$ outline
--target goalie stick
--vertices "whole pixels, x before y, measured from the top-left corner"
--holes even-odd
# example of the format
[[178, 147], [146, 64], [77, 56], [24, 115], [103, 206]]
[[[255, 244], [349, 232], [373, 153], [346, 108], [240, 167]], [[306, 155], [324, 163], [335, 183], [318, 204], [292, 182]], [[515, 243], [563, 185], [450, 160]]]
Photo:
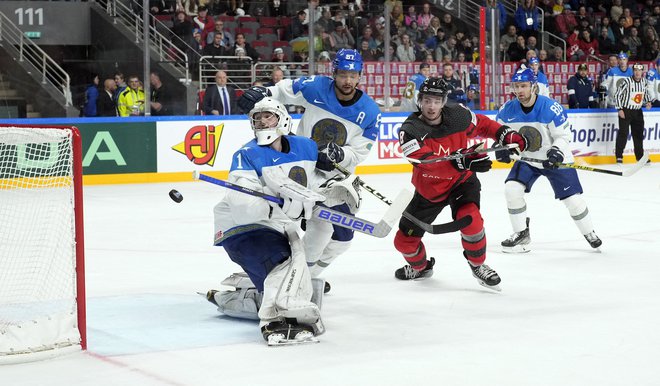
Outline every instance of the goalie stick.
[[[458, 231], [468, 225], [472, 222], [472, 218], [468, 216], [451, 222], [439, 224], [430, 224], [423, 222], [405, 211], [401, 214], [427, 233], [435, 234], [450, 233]], [[358, 179], [361, 186], [380, 200], [390, 206], [392, 202], [379, 192], [359, 179]], [[351, 173], [340, 165], [336, 163], [334, 163], [335, 168], [347, 177], [351, 175]]]
[[[381, 220], [377, 223], [329, 208], [318, 204], [314, 206], [313, 217], [326, 222], [372, 236], [382, 238], [387, 236], [411, 199], [413, 194], [404, 188], [394, 201]], [[193, 174], [193, 179], [207, 182], [250, 195], [259, 197], [272, 202], [282, 205], [284, 201], [279, 197], [273, 196], [203, 174], [196, 171]]]
[[420, 159], [405, 157], [406, 160], [414, 164], [428, 164], [453, 160], [471, 156], [479, 154], [493, 152], [502, 150], [507, 149], [513, 149], [518, 148], [518, 144], [509, 144], [505, 146], [498, 146], [494, 147], [486, 148], [466, 153], [453, 153], [449, 155], [441, 157], [435, 158]]
[[[628, 177], [634, 174], [642, 168], [647, 162], [649, 158], [649, 152], [647, 149], [644, 153], [643, 157], [630, 167], [622, 171], [618, 171], [606, 169], [597, 168], [589, 166], [563, 163], [556, 163], [555, 165], [561, 168], [569, 168], [588, 171], [620, 176], [624, 177]], [[513, 159], [530, 162], [543, 163], [545, 160], [527, 157], [512, 155], [511, 158]]]

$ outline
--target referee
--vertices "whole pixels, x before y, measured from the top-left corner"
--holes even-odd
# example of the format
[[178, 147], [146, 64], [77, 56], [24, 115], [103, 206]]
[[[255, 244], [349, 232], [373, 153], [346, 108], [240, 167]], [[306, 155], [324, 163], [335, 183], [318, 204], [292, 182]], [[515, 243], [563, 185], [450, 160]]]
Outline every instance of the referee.
[[617, 87], [615, 98], [615, 106], [618, 111], [619, 123], [619, 128], [616, 139], [615, 148], [615, 155], [617, 164], [622, 163], [623, 159], [623, 151], [626, 145], [629, 131], [630, 129], [632, 136], [635, 156], [637, 160], [641, 159], [644, 153], [643, 146], [643, 140], [644, 122], [643, 113], [641, 109], [643, 105], [646, 105], [647, 109], [651, 109], [651, 97], [648, 90], [647, 83], [647, 79], [642, 76], [644, 68], [642, 64], [637, 63], [633, 65], [633, 76], [623, 79]]

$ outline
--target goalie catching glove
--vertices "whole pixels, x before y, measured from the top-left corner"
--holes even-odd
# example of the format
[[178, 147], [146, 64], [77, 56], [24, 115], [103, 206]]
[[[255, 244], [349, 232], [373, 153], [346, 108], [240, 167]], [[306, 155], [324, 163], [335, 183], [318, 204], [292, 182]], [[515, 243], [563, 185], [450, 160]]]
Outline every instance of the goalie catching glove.
[[322, 194], [326, 197], [324, 204], [329, 207], [332, 207], [343, 204], [347, 204], [351, 213], [353, 214], [357, 213], [361, 203], [360, 184], [359, 178], [355, 175], [351, 175], [347, 177], [336, 176], [326, 181], [320, 186]]
[[[492, 165], [492, 162], [486, 153], [474, 153], [476, 154], [467, 155], [461, 158], [458, 158], [451, 161], [455, 168], [460, 171], [465, 171], [469, 170], [475, 172], [486, 172], [490, 170]], [[466, 154], [473, 153], [482, 149], [483, 147], [483, 143], [479, 143], [467, 148], [460, 149], [452, 154]]]
[[237, 103], [240, 108], [246, 113], [251, 111], [254, 108], [255, 104], [265, 97], [272, 96], [271, 90], [261, 86], [254, 86], [244, 91], [244, 92], [238, 100]]
[[319, 169], [326, 171], [331, 171], [335, 168], [333, 163], [339, 163], [343, 161], [344, 157], [344, 151], [341, 146], [333, 142], [329, 142], [324, 149], [319, 151], [316, 166]]
[[499, 145], [504, 146], [515, 144], [519, 147], [513, 147], [508, 149], [508, 155], [503, 151], [496, 152], [496, 159], [501, 162], [507, 163], [511, 162], [510, 154], [518, 155], [529, 147], [526, 137], [507, 126], [503, 126], [497, 131], [496, 135]]

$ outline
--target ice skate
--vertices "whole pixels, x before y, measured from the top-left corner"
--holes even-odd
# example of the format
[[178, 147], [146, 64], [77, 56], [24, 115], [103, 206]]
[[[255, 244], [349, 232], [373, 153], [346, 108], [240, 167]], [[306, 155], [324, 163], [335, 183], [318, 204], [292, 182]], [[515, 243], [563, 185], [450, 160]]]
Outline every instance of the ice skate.
[[584, 236], [592, 248], [597, 249], [602, 245], [602, 240], [596, 235], [594, 231], [593, 231], [585, 235], [584, 235]]
[[400, 268], [395, 271], [395, 277], [400, 280], [422, 280], [432, 276], [433, 274], [433, 267], [435, 263], [435, 260], [432, 256], [428, 261], [426, 267], [420, 271], [413, 269], [410, 265], [406, 265]]
[[530, 246], [531, 240], [529, 229], [529, 225], [530, 219], [526, 218], [526, 224], [527, 228], [520, 232], [515, 232], [507, 239], [501, 242], [503, 253], [525, 253], [531, 250]]
[[264, 338], [267, 342], [268, 346], [273, 346], [294, 345], [312, 343], [319, 343], [319, 341], [311, 330], [311, 327], [300, 325], [281, 322], [273, 322], [261, 328]]
[[498, 285], [501, 281], [501, 279], [495, 270], [484, 264], [474, 267], [469, 261], [468, 263], [472, 271], [473, 276], [476, 278], [480, 285], [493, 290], [500, 292], [501, 289]]

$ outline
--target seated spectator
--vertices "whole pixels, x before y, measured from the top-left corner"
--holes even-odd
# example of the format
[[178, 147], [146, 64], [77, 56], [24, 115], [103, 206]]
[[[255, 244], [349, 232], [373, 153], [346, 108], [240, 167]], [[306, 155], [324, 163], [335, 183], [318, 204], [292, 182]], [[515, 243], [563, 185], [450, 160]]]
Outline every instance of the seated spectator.
[[457, 43], [456, 39], [454, 37], [450, 37], [435, 50], [435, 55], [436, 59], [442, 59], [446, 56], [450, 56], [449, 57], [451, 61], [455, 60], [458, 54]]
[[431, 20], [434, 16], [431, 11], [431, 4], [427, 2], [425, 2], [422, 7], [421, 13], [417, 15], [417, 21], [419, 26], [421, 30], [425, 31], [428, 27], [430, 24]]
[[580, 31], [580, 38], [578, 41], [578, 45], [581, 51], [588, 57], [589, 55], [598, 56], [600, 55], [599, 46], [597, 40], [592, 38], [591, 33], [588, 29]]
[[540, 16], [536, 4], [535, 0], [523, 0], [518, 7], [515, 13], [515, 22], [518, 30], [525, 38], [529, 36], [536, 36], [539, 28], [539, 20]]
[[647, 61], [651, 61], [656, 62], [659, 57], [660, 59], [660, 43], [658, 40], [654, 40], [649, 48], [646, 48], [643, 55], [642, 60]]
[[441, 27], [444, 29], [448, 36], [456, 36], [458, 32], [460, 32], [456, 22], [450, 13], [445, 13], [442, 17], [441, 23]]
[[303, 9], [297, 12], [296, 17], [292, 21], [290, 27], [290, 39], [295, 39], [295, 38], [308, 35], [308, 27], [305, 22], [306, 17], [306, 13]]
[[323, 8], [321, 12], [321, 17], [316, 23], [316, 25], [318, 25], [322, 27], [324, 33], [330, 34], [335, 31], [335, 24], [330, 11], [328, 8]]
[[[397, 48], [395, 43], [391, 43], [388, 47], [389, 51], [390, 59], [393, 62], [400, 61], [396, 54], [396, 48]], [[383, 61], [385, 60], [385, 56], [383, 53], [378, 59], [378, 61]], [[382, 45], [380, 51], [383, 52], [383, 48]]]
[[425, 40], [425, 45], [429, 50], [433, 50], [437, 49], [439, 45], [440, 45], [446, 41], [446, 34], [444, 30], [445, 29], [440, 28], [436, 31], [436, 35], [430, 37]]
[[293, 61], [299, 63], [295, 67], [295, 71], [292, 75], [292, 77], [297, 78], [303, 76], [307, 76], [309, 73], [309, 61], [308, 59], [309, 55], [307, 51], [301, 51], [299, 52], [294, 52], [294, 56]]
[[275, 64], [270, 68], [280, 68], [283, 72], [285, 77], [290, 78], [290, 73], [288, 65], [284, 63], [288, 60], [285, 56], [284, 50], [280, 47], [273, 49], [273, 55], [270, 62], [278, 63], [282, 64]]
[[437, 33], [438, 29], [441, 29], [442, 27], [440, 19], [436, 16], [434, 16], [431, 20], [430, 24], [429, 25], [425, 31], [419, 30], [426, 35], [424, 36], [426, 37], [434, 37]]
[[413, 21], [417, 24], [417, 14], [416, 10], [415, 5], [410, 5], [408, 8], [408, 12], [405, 16], [404, 18], [404, 22], [405, 26], [409, 27]]
[[363, 61], [378, 61], [380, 57], [380, 53], [379, 50], [370, 48], [370, 44], [368, 40], [362, 40], [360, 44], [359, 52], [363, 59]]
[[368, 43], [369, 49], [376, 49], [378, 48], [378, 44], [374, 38], [373, 36], [373, 32], [372, 28], [367, 25], [363, 28], [362, 33], [358, 40], [363, 41], [367, 41]]
[[538, 57], [540, 62], [543, 62], [541, 63], [548, 61], [548, 53], [545, 49], [541, 49], [540, 51], [539, 49], [539, 55]]
[[207, 44], [202, 50], [202, 56], [224, 56], [229, 54], [228, 50], [223, 46], [223, 36], [220, 34], [215, 34], [211, 44]]
[[208, 10], [206, 6], [200, 6], [196, 9], [198, 10], [197, 15], [193, 19], [193, 25], [201, 30], [201, 34], [202, 40], [206, 41], [207, 35], [214, 30], [215, 26], [213, 17], [208, 15]]
[[576, 28], [578, 26], [578, 22], [573, 13], [570, 9], [565, 8], [562, 13], [555, 17], [555, 24], [556, 30], [558, 34], [562, 39], [566, 39], [569, 35], [572, 28]]
[[149, 0], [148, 4], [151, 14], [158, 15], [166, 15], [171, 14], [175, 11], [176, 1], [174, 0]]
[[514, 62], [518, 62], [526, 58], [527, 49], [525, 43], [525, 38], [522, 34], [516, 37], [516, 42], [510, 44], [507, 50], [507, 55], [509, 60]]
[[220, 44], [226, 51], [232, 48], [235, 42], [233, 35], [228, 31], [224, 31], [224, 24], [223, 20], [219, 19], [215, 21], [214, 27], [215, 25], [214, 30], [209, 33], [206, 40], [207, 45], [213, 43], [213, 40], [216, 35], [220, 35], [221, 37]]
[[500, 50], [504, 53], [503, 60], [510, 60], [507, 53], [508, 49], [511, 44], [516, 42], [517, 36], [517, 30], [515, 25], [510, 25], [507, 27], [507, 31], [505, 35], [501, 36], [500, 41]]
[[538, 56], [538, 51], [537, 40], [535, 36], [529, 36], [527, 39], [527, 43], [526, 47], [528, 51], [531, 50], [535, 52], [535, 56]]
[[396, 55], [400, 62], [411, 62], [415, 61], [415, 54], [412, 42], [411, 43], [410, 38], [407, 34], [403, 34], [401, 43], [396, 48]]
[[419, 30], [418, 25], [416, 21], [414, 21], [405, 29], [405, 33], [406, 33], [410, 36], [411, 40], [411, 41], [416, 42], [424, 41], [425, 36], [421, 30]]
[[186, 45], [192, 44], [193, 37], [192, 33], [193, 29], [192, 23], [188, 19], [185, 12], [181, 10], [176, 12], [172, 28], [172, 33], [179, 39], [173, 39], [173, 42], [176, 47], [185, 52]]
[[235, 49], [239, 47], [244, 49], [247, 55], [255, 62], [259, 60], [259, 54], [250, 44], [246, 42], [245, 35], [242, 33], [237, 33], [236, 36], [236, 40], [233, 47], [231, 49], [229, 55], [235, 56]]
[[328, 63], [332, 62], [331, 56], [329, 52], [327, 51], [322, 51], [319, 55], [317, 61], [321, 63]]
[[614, 37], [615, 42], [620, 44], [622, 41], [624, 36], [627, 36], [627, 31], [624, 26], [625, 22], [625, 17], [621, 17], [617, 22], [618, 23], [613, 23], [612, 30]]
[[597, 39], [599, 47], [599, 50], [602, 55], [616, 54], [620, 51], [614, 41], [610, 39], [607, 26], [600, 29], [600, 34]]
[[332, 39], [334, 40], [335, 44], [334, 48], [337, 50], [344, 48], [353, 48], [355, 45], [355, 40], [352, 35], [348, 32], [347, 28], [340, 22], [335, 22], [335, 30], [331, 34]]
[[559, 46], [555, 46], [552, 50], [552, 53], [548, 55], [548, 61], [565, 61], [563, 49]]
[[580, 48], [579, 39], [579, 31], [577, 28], [573, 28], [571, 34], [567, 37], [566, 41], [567, 51], [567, 61], [583, 61], [585, 54]]
[[264, 84], [264, 87], [269, 87], [275, 85], [285, 77], [284, 73], [281, 68], [277, 67], [271, 71], [271, 75], [269, 81], [269, 82]]

